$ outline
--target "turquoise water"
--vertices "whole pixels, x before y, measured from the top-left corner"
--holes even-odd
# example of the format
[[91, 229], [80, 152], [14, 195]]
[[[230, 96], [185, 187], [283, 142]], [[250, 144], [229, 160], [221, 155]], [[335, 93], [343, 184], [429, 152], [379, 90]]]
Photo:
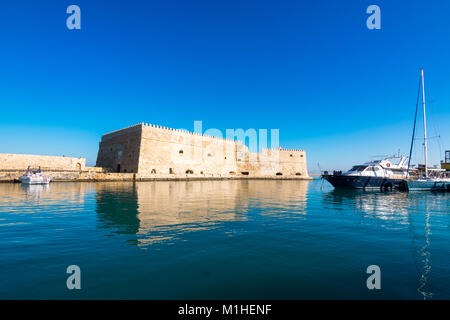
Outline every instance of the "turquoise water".
[[[335, 191], [329, 184], [316, 181], [218, 181], [111, 183], [53, 183], [48, 186], [23, 186], [19, 184], [0, 184], [0, 298], [47, 298], [70, 299], [76, 298], [183, 299], [399, 299], [450, 299], [450, 193], [394, 193]], [[66, 285], [68, 265], [78, 265], [81, 270], [81, 290], [68, 290]], [[366, 267], [377, 264], [381, 269], [381, 290], [368, 290]]]

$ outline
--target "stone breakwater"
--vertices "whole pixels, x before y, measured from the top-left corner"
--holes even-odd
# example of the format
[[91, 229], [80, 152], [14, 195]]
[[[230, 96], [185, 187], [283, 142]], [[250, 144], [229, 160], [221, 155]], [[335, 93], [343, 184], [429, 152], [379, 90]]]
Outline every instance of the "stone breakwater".
[[[93, 168], [93, 170], [86, 169], [88, 170], [82, 171], [56, 170], [42, 170], [43, 174], [51, 178], [52, 181], [81, 181], [85, 182], [88, 181], [131, 181], [136, 178], [131, 174], [125, 174], [105, 172], [102, 171], [102, 168]], [[19, 182], [19, 177], [24, 174], [25, 170], [6, 170], [2, 169], [4, 170], [0, 170], [0, 182]]]
[[111, 168], [95, 167], [89, 167], [85, 165], [85, 159], [81, 158], [50, 156], [31, 155], [19, 154], [0, 154], [0, 182], [19, 182], [19, 177], [24, 174], [28, 167], [35, 169], [40, 168], [43, 173], [51, 178], [53, 182], [62, 182], [75, 181], [84, 182], [107, 181], [180, 181], [209, 180], [252, 179], [301, 180], [310, 179], [309, 177], [301, 176], [237, 176], [217, 174], [209, 174], [205, 173], [180, 175], [147, 173], [124, 173], [112, 172]]
[[10, 154], [0, 153], [0, 170], [4, 171], [7, 170], [11, 171], [18, 170], [25, 171], [29, 165], [32, 168], [36, 168], [40, 167], [44, 170], [59, 171], [83, 171], [86, 167], [85, 162], [86, 162], [85, 158], [80, 158], [60, 156], [28, 155], [30, 154]]
[[[313, 178], [307, 177], [298, 177], [262, 176], [258, 177], [244, 176], [234, 176], [204, 175], [187, 175], [184, 177], [180, 176], [162, 175], [144, 175], [132, 173], [122, 173], [106, 172], [99, 168], [94, 167], [91, 171], [88, 166], [86, 171], [49, 171], [43, 170], [43, 173], [51, 178], [53, 182], [80, 182], [131, 181], [185, 181], [208, 180], [292, 180], [310, 180]], [[0, 182], [19, 182], [18, 178], [24, 173], [24, 170], [0, 170]]]

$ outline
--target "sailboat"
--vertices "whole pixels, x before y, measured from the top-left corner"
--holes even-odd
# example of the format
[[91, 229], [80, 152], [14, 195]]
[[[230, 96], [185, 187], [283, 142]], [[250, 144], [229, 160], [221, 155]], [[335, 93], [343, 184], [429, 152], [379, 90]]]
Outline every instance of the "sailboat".
[[[428, 190], [432, 191], [439, 190], [450, 190], [450, 179], [441, 177], [435, 174], [432, 178], [429, 173], [430, 173], [430, 169], [428, 167], [428, 157], [427, 134], [426, 108], [425, 99], [424, 78], [424, 74], [423, 69], [421, 69], [419, 81], [419, 90], [417, 98], [416, 108], [412, 138], [408, 166], [407, 182], [408, 190], [424, 190], [424, 191]], [[410, 164], [414, 142], [415, 132], [416, 123], [419, 103], [420, 89], [422, 89], [423, 120], [424, 132], [424, 157], [425, 161], [424, 170], [424, 176], [413, 178], [409, 177], [410, 168]]]

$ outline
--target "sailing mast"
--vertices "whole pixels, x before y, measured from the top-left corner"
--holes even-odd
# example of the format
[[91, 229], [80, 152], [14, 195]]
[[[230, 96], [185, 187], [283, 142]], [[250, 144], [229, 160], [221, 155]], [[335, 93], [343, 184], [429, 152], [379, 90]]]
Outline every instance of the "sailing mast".
[[413, 129], [411, 142], [410, 151], [408, 159], [408, 165], [406, 177], [408, 178], [409, 176], [410, 171], [410, 167], [412, 156], [413, 149], [415, 137], [416, 127], [417, 121], [417, 117], [419, 106], [420, 97], [421, 85], [421, 75], [419, 75], [419, 83], [417, 96], [415, 112], [414, 120], [414, 124]]
[[425, 98], [424, 79], [424, 74], [423, 69], [421, 69], [422, 87], [422, 94], [423, 108], [423, 112], [424, 132], [424, 145], [425, 165], [425, 177], [428, 177], [428, 166], [427, 147], [427, 135], [426, 116]]

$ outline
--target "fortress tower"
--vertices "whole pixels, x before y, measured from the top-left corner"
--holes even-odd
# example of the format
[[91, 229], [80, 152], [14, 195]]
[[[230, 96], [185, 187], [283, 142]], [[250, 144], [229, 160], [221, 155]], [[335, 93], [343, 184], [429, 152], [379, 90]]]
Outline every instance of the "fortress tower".
[[100, 145], [96, 165], [100, 167], [104, 167], [116, 172], [131, 173], [136, 173], [143, 177], [150, 176], [184, 177], [188, 176], [211, 177], [245, 176], [254, 177], [280, 176], [308, 178], [308, 174], [306, 166], [306, 154], [304, 150], [273, 149], [266, 149], [259, 153], [250, 153], [247, 147], [239, 141], [209, 136], [182, 130], [141, 123], [136, 125], [103, 135]]

